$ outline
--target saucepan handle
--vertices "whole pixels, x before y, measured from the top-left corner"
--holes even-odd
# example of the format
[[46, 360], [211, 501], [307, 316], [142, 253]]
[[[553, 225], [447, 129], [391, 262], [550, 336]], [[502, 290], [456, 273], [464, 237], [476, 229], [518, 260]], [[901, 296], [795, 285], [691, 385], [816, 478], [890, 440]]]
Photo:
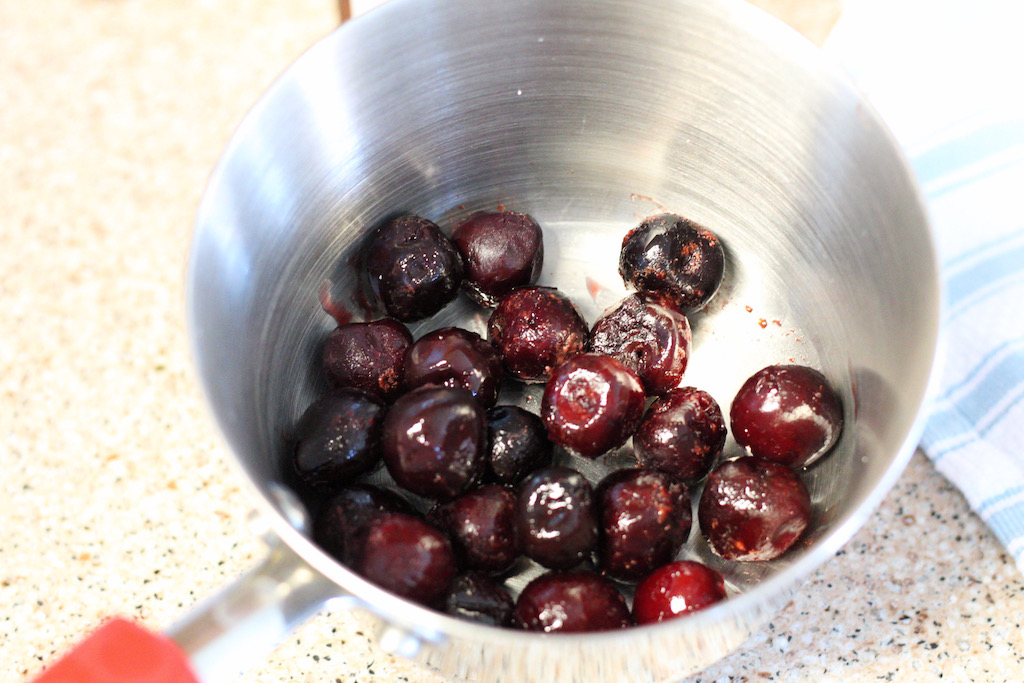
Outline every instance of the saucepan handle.
[[108, 621], [58, 661], [49, 665], [41, 675], [34, 679], [34, 683], [201, 683], [193, 673], [186, 653], [170, 638], [152, 632], [125, 618], [116, 618]]
[[231, 680], [258, 660], [256, 655], [269, 653], [291, 630], [331, 600], [332, 607], [357, 605], [357, 601], [310, 566], [285, 544], [276, 544], [262, 563], [201, 604], [163, 634], [153, 633], [128, 620], [119, 618], [108, 621], [56, 663], [50, 665], [33, 683], [221, 683]]

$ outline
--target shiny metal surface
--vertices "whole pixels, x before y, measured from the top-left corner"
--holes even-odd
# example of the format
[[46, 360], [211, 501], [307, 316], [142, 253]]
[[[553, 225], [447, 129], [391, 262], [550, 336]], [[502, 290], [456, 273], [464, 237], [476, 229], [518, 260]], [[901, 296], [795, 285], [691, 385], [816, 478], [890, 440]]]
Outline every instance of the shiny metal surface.
[[261, 564], [196, 608], [165, 632], [188, 654], [193, 675], [203, 683], [231, 680], [253, 664], [253, 657], [268, 652], [288, 633], [329, 600], [334, 600], [331, 607], [360, 606], [354, 597], [342, 594], [337, 584], [312, 568], [289, 548], [277, 541]]
[[[732, 650], [788, 599], [800, 579], [828, 558], [857, 530], [898, 477], [916, 444], [936, 346], [939, 294], [935, 255], [922, 204], [909, 168], [871, 109], [813, 46], [770, 17], [737, 0], [595, 0], [588, 2], [445, 0], [395, 0], [343, 26], [311, 49], [277, 81], [244, 120], [212, 176], [198, 215], [188, 275], [188, 321], [200, 380], [231, 452], [275, 532], [305, 563], [381, 616], [389, 648], [415, 657], [449, 676], [485, 680], [663, 680], [700, 669]], [[741, 381], [765, 364], [792, 361], [818, 366], [842, 391], [848, 425], [836, 450], [805, 473], [815, 506], [814, 528], [798, 549], [769, 564], [730, 564], [712, 556], [695, 531], [685, 552], [725, 573], [733, 598], [691, 618], [610, 634], [547, 637], [463, 623], [393, 597], [329, 559], [292, 525], [271, 492], [281, 477], [282, 440], [298, 416], [322, 388], [311, 363], [318, 343], [333, 325], [316, 296], [327, 279], [334, 298], [359, 311], [354, 261], [366, 232], [394, 212], [416, 212], [450, 229], [462, 215], [500, 205], [530, 213], [544, 226], [546, 260], [540, 283], [559, 287], [577, 301], [589, 323], [625, 292], [615, 270], [621, 238], [643, 217], [667, 209], [703, 223], [721, 236], [727, 248], [727, 280], [707, 310], [692, 317], [695, 350], [684, 381], [709, 391], [726, 410]], [[482, 333], [487, 313], [461, 300], [412, 332], [454, 323]], [[576, 462], [593, 479], [624, 459], [613, 455], [596, 463]], [[538, 409], [537, 387], [504, 397]], [[519, 587], [533, 574], [527, 568], [512, 584]]]

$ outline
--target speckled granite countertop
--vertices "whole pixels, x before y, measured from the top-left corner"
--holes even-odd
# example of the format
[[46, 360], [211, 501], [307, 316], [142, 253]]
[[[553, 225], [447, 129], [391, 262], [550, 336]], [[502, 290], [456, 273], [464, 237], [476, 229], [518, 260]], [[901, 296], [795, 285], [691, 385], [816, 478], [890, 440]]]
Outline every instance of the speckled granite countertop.
[[[0, 683], [21, 681], [110, 614], [130, 615], [157, 629], [170, 623], [197, 600], [251, 566], [264, 550], [245, 524], [248, 503], [228, 470], [191, 373], [183, 325], [183, 274], [190, 229], [203, 184], [234, 126], [273, 77], [337, 21], [337, 5], [327, 0], [182, 0], [172, 3], [135, 0], [0, 0], [0, 465]], [[691, 681], [1007, 681], [1024, 679], [1020, 638], [1024, 580], [958, 493], [918, 454], [881, 507], [843, 551], [811, 576], [790, 605], [738, 652]], [[335, 613], [316, 616], [245, 678], [249, 681], [441, 681], [375, 649], [364, 634], [374, 630], [365, 614]], [[819, 38], [834, 5], [821, 12], [794, 1], [770, 3]]]

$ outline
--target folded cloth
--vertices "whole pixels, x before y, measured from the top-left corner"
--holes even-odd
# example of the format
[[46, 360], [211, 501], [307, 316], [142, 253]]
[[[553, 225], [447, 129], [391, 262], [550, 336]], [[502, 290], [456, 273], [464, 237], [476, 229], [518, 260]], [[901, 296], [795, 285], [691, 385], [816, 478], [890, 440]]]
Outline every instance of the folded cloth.
[[1019, 4], [996, 0], [844, 0], [843, 14], [823, 47], [846, 69], [889, 126], [907, 154], [921, 184], [935, 232], [944, 290], [941, 330], [945, 354], [939, 365], [939, 388], [920, 444], [939, 471], [961, 489], [973, 509], [982, 517], [1024, 572], [1024, 208], [1024, 44], [1019, 35], [1024, 13]]

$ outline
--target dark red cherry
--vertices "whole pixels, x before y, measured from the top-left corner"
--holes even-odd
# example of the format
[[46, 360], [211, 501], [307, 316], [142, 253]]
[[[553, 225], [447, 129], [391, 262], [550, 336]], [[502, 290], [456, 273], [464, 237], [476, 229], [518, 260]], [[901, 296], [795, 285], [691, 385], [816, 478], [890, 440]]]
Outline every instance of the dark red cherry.
[[385, 513], [398, 512], [414, 516], [414, 510], [407, 501], [394, 491], [367, 484], [353, 484], [342, 489], [322, 505], [314, 521], [313, 532], [315, 541], [327, 552], [344, 564], [355, 567], [367, 523]]
[[452, 582], [445, 596], [444, 611], [451, 615], [474, 622], [491, 626], [506, 627], [512, 625], [515, 602], [501, 583], [480, 572], [467, 572], [456, 577]]
[[682, 616], [708, 607], [727, 598], [723, 577], [711, 568], [694, 561], [676, 561], [656, 569], [638, 585], [635, 592], [632, 612], [637, 625], [657, 622]]
[[350, 483], [354, 477], [372, 470], [379, 464], [381, 457], [381, 430], [385, 410], [382, 403], [368, 394], [355, 389], [341, 389], [313, 403], [303, 414], [297, 424], [294, 435], [295, 443], [292, 461], [293, 470], [303, 485], [322, 492], [330, 492]]
[[367, 524], [357, 568], [360, 574], [382, 587], [402, 597], [430, 606], [438, 605], [457, 573], [455, 558], [448, 540], [440, 531], [421, 519], [400, 513], [388, 513], [375, 518]]
[[642, 386], [636, 375], [619, 361], [609, 356], [593, 353], [582, 353], [557, 366], [547, 384], [542, 397], [541, 414], [551, 441], [580, 456], [594, 458], [623, 444], [634, 432], [642, 419], [644, 408], [644, 394]]
[[614, 357], [635, 372], [640, 379], [648, 396], [661, 395], [679, 385], [687, 366], [692, 336], [689, 322], [684, 314], [648, 299], [638, 293], [625, 298], [615, 307], [604, 314], [595, 324], [591, 333], [591, 350]]
[[628, 627], [633, 623], [626, 601], [611, 581], [593, 573], [592, 572], [549, 572], [538, 577], [529, 583], [520, 594], [516, 602], [514, 617], [515, 625], [525, 630], [545, 632], [590, 632], [612, 630]]
[[517, 491], [516, 524], [517, 536], [523, 553], [545, 567], [557, 569], [568, 569], [578, 564], [595, 549], [598, 537], [598, 521], [592, 486], [581, 474], [569, 468], [556, 466], [537, 470], [520, 484]]
[[391, 317], [371, 322], [341, 324], [326, 337], [322, 349], [322, 362], [326, 377], [333, 386], [358, 388], [385, 400], [393, 398], [401, 388], [405, 353], [412, 341], [412, 335], [403, 324]]
[[465, 267], [464, 289], [477, 303], [484, 306], [494, 306], [514, 288], [533, 284], [537, 281], [543, 261], [543, 244], [542, 231], [538, 223], [528, 214], [507, 211], [495, 212], [477, 212], [458, 225], [452, 235], [452, 240], [463, 256]]
[[658, 292], [670, 299], [680, 311], [694, 311], [704, 307], [718, 289], [723, 279], [725, 259], [724, 249], [716, 234], [689, 220], [673, 214], [661, 214], [647, 219], [625, 236], [620, 253], [619, 271], [625, 282], [641, 291]]
[[657, 567], [673, 560], [688, 537], [692, 521], [691, 504], [686, 486], [670, 475], [661, 472], [638, 469], [625, 469], [612, 472], [597, 487], [596, 494], [600, 516], [599, 560], [601, 569], [610, 577], [625, 581], [638, 581]]
[[811, 500], [807, 489], [797, 474], [783, 464], [750, 456], [743, 457], [719, 464], [708, 476], [698, 507], [698, 515], [700, 527], [712, 550], [725, 559], [740, 561], [764, 561], [778, 557], [793, 545], [809, 525], [811, 513]]
[[497, 399], [503, 377], [503, 371], [499, 355], [492, 345], [474, 332], [454, 327], [447, 327], [427, 333], [408, 348], [404, 361], [404, 382], [407, 389], [430, 384], [467, 389], [485, 407], [493, 406]]
[[499, 485], [486, 485], [461, 495], [449, 501], [437, 504], [427, 516], [430, 521], [447, 534], [459, 559], [466, 568], [492, 573], [499, 573], [508, 569], [519, 554], [516, 532], [516, 496], [511, 490]]
[[642, 466], [670, 473], [691, 486], [705, 477], [723, 450], [727, 434], [726, 426], [720, 407], [708, 393], [693, 387], [680, 387], [669, 392], [651, 404], [634, 436], [633, 443], [635, 453]]
[[514, 290], [504, 297], [490, 316], [488, 323], [488, 337], [500, 353], [506, 372], [517, 379], [528, 382], [545, 382], [554, 367], [585, 349], [590, 331], [575, 305], [563, 294], [556, 289], [548, 287], [523, 287]]
[[433, 222], [419, 216], [405, 215], [387, 221], [373, 235], [366, 252], [366, 267], [372, 292], [378, 297], [389, 315], [403, 322], [411, 322], [428, 317], [438, 312], [457, 296], [463, 277], [463, 262], [458, 250]]
[[385, 465], [398, 485], [414, 493], [428, 498], [447, 499], [456, 496], [472, 487], [481, 477], [485, 467], [486, 423], [484, 410], [468, 391], [458, 388], [424, 386], [413, 390], [397, 399], [386, 415], [383, 425], [382, 449]]
[[487, 412], [488, 430], [488, 471], [490, 479], [504, 484], [515, 485], [531, 472], [551, 464], [553, 455], [553, 447], [547, 436], [545, 427], [540, 417], [517, 406], [503, 405], [492, 408]]
[[782, 463], [791, 467], [808, 465], [830, 450], [840, 436], [843, 423], [842, 405], [838, 396], [821, 373], [809, 367], [796, 365], [773, 365], [762, 369], [749, 378], [741, 387], [733, 401], [730, 412], [730, 420], [735, 440], [753, 455]]

